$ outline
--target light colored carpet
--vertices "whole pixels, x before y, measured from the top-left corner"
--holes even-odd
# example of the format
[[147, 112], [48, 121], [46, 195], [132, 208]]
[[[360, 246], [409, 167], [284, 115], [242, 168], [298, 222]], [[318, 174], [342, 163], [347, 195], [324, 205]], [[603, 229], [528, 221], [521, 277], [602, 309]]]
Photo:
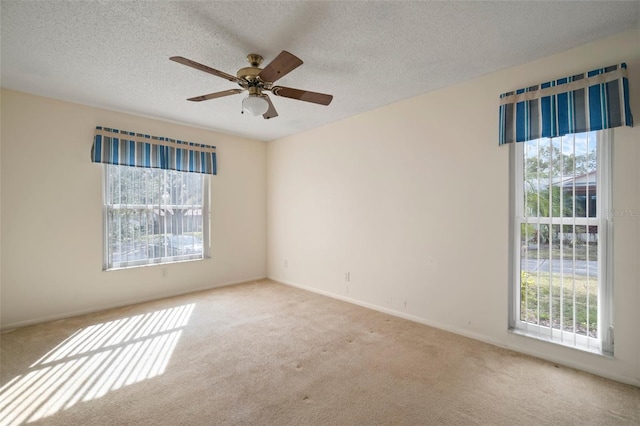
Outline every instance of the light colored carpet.
[[95, 425], [362, 425], [383, 424], [406, 425], [605, 425], [640, 424], [640, 388], [621, 384], [422, 325], [266, 280], [263, 280], [18, 329], [2, 334], [0, 424]]

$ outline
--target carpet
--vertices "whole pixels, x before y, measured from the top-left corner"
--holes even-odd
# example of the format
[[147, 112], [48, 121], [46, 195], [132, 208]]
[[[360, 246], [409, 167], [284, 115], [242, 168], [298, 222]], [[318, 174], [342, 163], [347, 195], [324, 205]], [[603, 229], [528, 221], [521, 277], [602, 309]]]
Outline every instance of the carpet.
[[267, 280], [260, 280], [21, 328], [1, 334], [0, 424], [83, 425], [572, 425], [619, 425], [640, 424], [640, 389], [416, 323]]

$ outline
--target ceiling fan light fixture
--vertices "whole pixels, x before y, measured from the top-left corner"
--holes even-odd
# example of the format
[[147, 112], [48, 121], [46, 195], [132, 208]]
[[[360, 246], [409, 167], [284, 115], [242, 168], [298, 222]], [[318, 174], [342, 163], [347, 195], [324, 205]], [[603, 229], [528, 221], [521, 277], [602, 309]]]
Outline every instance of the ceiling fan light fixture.
[[266, 113], [269, 108], [269, 104], [263, 95], [255, 94], [249, 94], [242, 102], [243, 109], [249, 113], [255, 116], [262, 115]]

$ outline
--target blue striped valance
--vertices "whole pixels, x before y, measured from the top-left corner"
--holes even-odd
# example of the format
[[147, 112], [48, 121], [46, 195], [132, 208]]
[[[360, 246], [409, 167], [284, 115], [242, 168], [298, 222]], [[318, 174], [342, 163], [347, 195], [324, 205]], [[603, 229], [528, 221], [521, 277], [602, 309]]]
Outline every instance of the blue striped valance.
[[502, 94], [499, 112], [499, 145], [532, 140], [544, 137], [556, 137], [571, 133], [577, 133], [623, 126], [634, 126], [629, 104], [629, 91], [626, 64], [622, 63], [581, 74]]
[[124, 165], [147, 168], [155, 168], [215, 175], [217, 171], [215, 146], [211, 146], [142, 134], [97, 126], [95, 132], [94, 141], [91, 152], [91, 157], [93, 162], [109, 164]]

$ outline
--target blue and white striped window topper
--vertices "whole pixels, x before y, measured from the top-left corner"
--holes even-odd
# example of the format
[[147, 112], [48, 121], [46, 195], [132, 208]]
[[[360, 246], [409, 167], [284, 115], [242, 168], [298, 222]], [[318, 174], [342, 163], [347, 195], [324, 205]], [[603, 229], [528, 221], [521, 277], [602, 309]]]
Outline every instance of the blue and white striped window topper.
[[123, 165], [146, 168], [155, 168], [215, 175], [217, 171], [215, 146], [211, 146], [148, 135], [98, 126], [95, 131], [94, 141], [91, 152], [92, 162], [119, 165]]
[[623, 126], [634, 126], [629, 104], [629, 90], [626, 63], [607, 67], [502, 94], [499, 110], [499, 145], [515, 142], [521, 142], [546, 137], [556, 137], [571, 133], [577, 133]]

